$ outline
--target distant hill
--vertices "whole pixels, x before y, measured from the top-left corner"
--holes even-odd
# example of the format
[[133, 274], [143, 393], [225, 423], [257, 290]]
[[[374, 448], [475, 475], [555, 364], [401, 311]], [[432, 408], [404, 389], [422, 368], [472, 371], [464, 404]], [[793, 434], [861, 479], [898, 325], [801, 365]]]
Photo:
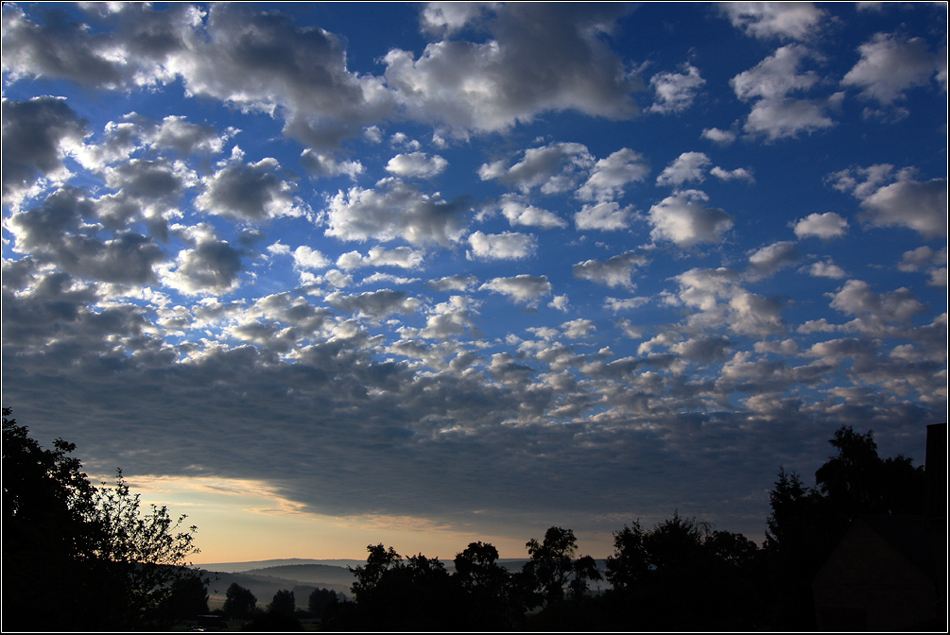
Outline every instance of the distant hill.
[[[289, 590], [294, 592], [297, 608], [305, 608], [310, 594], [316, 588], [330, 589], [351, 599], [350, 588], [354, 581], [354, 577], [347, 567], [365, 565], [365, 561], [347, 560], [277, 559], [273, 560], [232, 563], [216, 563], [197, 565], [213, 579], [209, 586], [209, 608], [213, 610], [223, 606], [227, 589], [234, 582], [249, 590], [257, 597], [259, 608], [265, 608], [278, 590]], [[527, 559], [499, 559], [498, 563], [513, 572], [519, 571]], [[454, 572], [454, 564], [450, 561], [442, 561], [448, 571]], [[592, 588], [597, 589], [605, 586], [603, 582], [593, 584]], [[604, 571], [604, 560], [597, 560], [598, 567]]]
[[[233, 582], [251, 591], [257, 599], [259, 608], [266, 608], [278, 590], [288, 590], [294, 592], [296, 607], [306, 608], [310, 593], [317, 588], [328, 589], [342, 594], [348, 598], [351, 597], [350, 587], [355, 579], [345, 567], [316, 564], [281, 565], [246, 571], [234, 572], [223, 571], [213, 564], [199, 567], [211, 578], [208, 588], [210, 610], [223, 607], [228, 588]], [[238, 563], [243, 565], [259, 563]]]
[[195, 566], [204, 570], [233, 573], [282, 566], [306, 564], [317, 564], [340, 567], [344, 569], [348, 566], [354, 566], [365, 565], [366, 560], [344, 559], [311, 559], [291, 558], [289, 559], [275, 559], [255, 561], [209, 563], [196, 563]]

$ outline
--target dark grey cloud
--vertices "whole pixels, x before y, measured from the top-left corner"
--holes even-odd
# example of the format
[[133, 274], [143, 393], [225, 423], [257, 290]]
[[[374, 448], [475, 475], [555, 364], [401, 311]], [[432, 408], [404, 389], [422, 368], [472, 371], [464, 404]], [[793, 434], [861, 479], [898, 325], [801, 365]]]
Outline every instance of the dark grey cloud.
[[99, 237], [96, 225], [89, 225], [84, 219], [95, 219], [95, 203], [79, 190], [69, 187], [53, 193], [39, 206], [14, 214], [7, 224], [16, 239], [16, 249], [22, 253], [31, 254], [34, 258], [52, 263], [65, 271], [80, 277], [101, 281], [145, 284], [156, 281], [154, 267], [166, 259], [164, 252], [151, 238], [129, 231], [119, 231], [109, 238]]
[[290, 174], [285, 174], [275, 159], [266, 158], [254, 163], [239, 163], [226, 166], [204, 179], [204, 190], [194, 203], [198, 209], [212, 214], [250, 222], [261, 222], [278, 216], [303, 216], [308, 211], [304, 203], [293, 195], [297, 188]]
[[[620, 57], [611, 51], [600, 35], [611, 31], [618, 17], [629, 8], [622, 5], [541, 5], [517, 4], [495, 6], [490, 18], [470, 22], [487, 30], [491, 38], [483, 43], [450, 38], [429, 44], [417, 60], [411, 52], [394, 49], [385, 57], [387, 86], [393, 90], [397, 101], [409, 116], [421, 120], [435, 120], [458, 132], [505, 130], [520, 121], [525, 122], [546, 111], [572, 109], [591, 115], [615, 119], [632, 117], [639, 111], [630, 94], [643, 88], [642, 81], [626, 69]], [[454, 30], [478, 15], [473, 12], [452, 25]]]
[[64, 144], [78, 144], [86, 134], [86, 123], [61, 99], [50, 97], [37, 97], [26, 101], [18, 102], [4, 99], [2, 103], [2, 143], [4, 149], [2, 163], [3, 204], [12, 204], [41, 177], [63, 169]]

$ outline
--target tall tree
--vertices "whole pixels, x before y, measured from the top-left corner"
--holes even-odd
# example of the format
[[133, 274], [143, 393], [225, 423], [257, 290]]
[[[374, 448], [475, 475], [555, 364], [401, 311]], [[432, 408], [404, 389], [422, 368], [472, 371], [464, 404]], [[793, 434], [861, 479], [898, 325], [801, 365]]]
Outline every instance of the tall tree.
[[270, 612], [282, 614], [288, 616], [293, 616], [296, 610], [295, 597], [293, 591], [287, 590], [278, 590], [273, 597], [269, 608]]
[[336, 604], [339, 600], [338, 595], [333, 590], [325, 589], [314, 589], [311, 593], [308, 598], [307, 610], [313, 617], [322, 618], [328, 606]]
[[257, 603], [257, 599], [250, 590], [243, 587], [236, 583], [232, 583], [226, 591], [226, 597], [223, 609], [226, 614], [230, 617], [242, 619], [248, 619], [252, 617], [255, 611]]
[[797, 629], [814, 627], [810, 581], [853, 519], [860, 514], [924, 514], [926, 502], [926, 478], [923, 466], [915, 468], [911, 459], [900, 456], [884, 459], [880, 458], [872, 430], [862, 435], [849, 426], [841, 426], [829, 442], [837, 451], [815, 473], [815, 487], [806, 486], [798, 474], [780, 469], [779, 477], [769, 495], [772, 512], [768, 518], [765, 546], [776, 596], [773, 603], [777, 613], [788, 619], [780, 627]]
[[[198, 577], [198, 573], [188, 567], [187, 558], [198, 551], [193, 542], [195, 527], [182, 531], [183, 516], [174, 521], [166, 508], [153, 506], [150, 513], [141, 514], [139, 496], [132, 493], [119, 472], [115, 488], [91, 486], [79, 460], [69, 455], [76, 446], [57, 438], [53, 450], [44, 450], [11, 416], [10, 408], [3, 408], [3, 518], [4, 625], [19, 631], [19, 626], [53, 630], [116, 630], [166, 626], [170, 618], [166, 610], [174, 582]], [[53, 585], [63, 610], [53, 612], [44, 610], [41, 597], [35, 590]]]
[[526, 543], [530, 559], [524, 566], [522, 571], [541, 600], [547, 605], [555, 604], [564, 600], [567, 593], [572, 597], [581, 597], [588, 591], [589, 581], [602, 579], [592, 557], [586, 556], [575, 559], [577, 545], [575, 536], [572, 530], [558, 527], [550, 527], [546, 532], [542, 543], [533, 538]]

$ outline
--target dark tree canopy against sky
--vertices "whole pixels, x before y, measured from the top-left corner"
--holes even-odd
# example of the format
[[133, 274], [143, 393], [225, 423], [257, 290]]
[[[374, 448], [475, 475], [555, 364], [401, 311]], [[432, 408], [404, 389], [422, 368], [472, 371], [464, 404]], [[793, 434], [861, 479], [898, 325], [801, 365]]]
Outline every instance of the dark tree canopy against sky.
[[831, 455], [827, 441], [842, 424], [873, 433], [883, 456], [924, 457], [926, 425], [947, 420], [947, 11], [944, 3], [660, 3], [446, 3], [20, 4], [3, 5], [3, 403], [44, 447], [58, 436], [72, 442], [89, 476], [109, 477], [117, 466], [142, 497], [189, 515], [205, 563], [287, 557], [362, 558], [368, 543], [449, 559], [473, 540], [491, 542], [503, 557], [525, 557], [525, 541], [552, 526], [571, 527], [584, 554], [608, 556], [615, 531], [638, 519], [647, 527], [677, 512], [762, 541], [771, 488], [781, 465], [808, 476]]

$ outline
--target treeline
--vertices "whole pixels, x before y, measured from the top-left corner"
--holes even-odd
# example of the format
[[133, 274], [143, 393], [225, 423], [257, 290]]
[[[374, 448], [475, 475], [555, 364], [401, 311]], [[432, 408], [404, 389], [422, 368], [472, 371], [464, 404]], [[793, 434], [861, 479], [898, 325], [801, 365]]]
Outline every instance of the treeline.
[[[498, 552], [493, 545], [475, 541], [455, 556], [452, 574], [440, 560], [419, 554], [405, 558], [382, 544], [368, 546], [367, 564], [354, 568], [353, 602], [339, 602], [327, 608], [321, 628], [330, 631], [442, 631], [527, 630], [550, 631], [713, 631], [812, 630], [816, 628], [810, 581], [856, 515], [925, 514], [927, 500], [924, 467], [913, 467], [910, 457], [880, 458], [871, 432], [862, 435], [843, 425], [830, 442], [837, 452], [815, 474], [815, 486], [807, 487], [797, 473], [780, 470], [774, 488], [769, 493], [771, 507], [764, 544], [760, 547], [741, 534], [714, 530], [709, 523], [677, 514], [649, 529], [635, 522], [614, 533], [614, 551], [601, 571], [591, 557], [579, 555], [573, 531], [552, 526], [540, 541], [532, 538], [526, 545], [529, 558], [521, 570], [512, 572], [498, 563]], [[592, 592], [592, 583], [605, 578], [606, 590]]]
[[133, 494], [118, 471], [114, 485], [92, 486], [77, 459], [69, 455], [76, 445], [57, 439], [52, 450], [44, 449], [11, 417], [9, 408], [3, 408], [2, 480], [3, 492], [3, 586], [2, 621], [4, 631], [99, 631], [164, 630], [189, 617], [208, 612], [207, 580], [186, 565], [189, 557], [198, 552], [193, 543], [196, 527], [182, 527], [186, 517], [173, 518], [165, 507], [152, 506], [142, 511], [138, 494]]
[[[453, 573], [438, 559], [419, 555], [404, 557], [383, 544], [369, 545], [366, 564], [353, 568], [352, 602], [324, 589], [310, 595], [306, 610], [298, 609], [292, 591], [278, 591], [266, 612], [257, 608], [257, 598], [235, 583], [228, 589], [223, 616], [245, 620], [248, 630], [298, 630], [303, 617], [319, 618], [322, 631], [499, 631], [508, 630], [701, 631], [812, 630], [816, 626], [810, 581], [857, 514], [925, 514], [927, 501], [925, 470], [904, 457], [880, 459], [871, 431], [863, 435], [844, 425], [830, 442], [837, 452], [816, 472], [814, 486], [806, 486], [798, 474], [781, 470], [769, 495], [771, 510], [762, 547], [740, 534], [716, 530], [705, 521], [675, 516], [647, 529], [636, 521], [614, 533], [614, 552], [600, 569], [592, 557], [578, 554], [573, 530], [552, 526], [542, 538], [527, 541], [528, 560], [520, 570], [510, 571], [499, 563], [495, 546], [475, 541], [455, 556]], [[106, 631], [163, 630], [208, 611], [207, 579], [188, 566], [187, 558], [198, 552], [193, 543], [195, 527], [183, 528], [184, 516], [174, 519], [164, 507], [144, 512], [118, 472], [115, 486], [93, 487], [71, 453], [75, 446], [58, 438], [52, 450], [42, 449], [3, 408], [3, 630]]]

